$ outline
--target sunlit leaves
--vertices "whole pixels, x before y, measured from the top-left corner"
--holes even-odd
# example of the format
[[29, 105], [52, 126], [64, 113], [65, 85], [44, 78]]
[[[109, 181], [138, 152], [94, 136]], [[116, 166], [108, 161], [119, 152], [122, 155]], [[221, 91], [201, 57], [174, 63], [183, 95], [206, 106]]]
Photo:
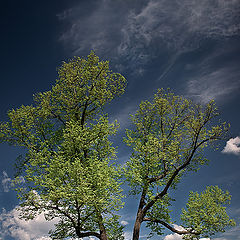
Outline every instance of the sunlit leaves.
[[[126, 136], [125, 140], [126, 144], [132, 148], [132, 155], [125, 165], [125, 176], [130, 186], [130, 193], [136, 195], [141, 193], [141, 197], [138, 210], [138, 214], [136, 219], [139, 223], [134, 226], [140, 225], [144, 218], [147, 217], [147, 226], [154, 232], [158, 234], [162, 234], [162, 226], [160, 222], [171, 223], [169, 212], [169, 207], [172, 199], [168, 197], [168, 190], [176, 188], [177, 184], [186, 173], [190, 171], [197, 171], [199, 167], [207, 162], [203, 155], [203, 151], [209, 144], [224, 138], [229, 126], [224, 123], [219, 122], [216, 124], [215, 119], [218, 115], [214, 102], [210, 101], [206, 106], [202, 106], [191, 101], [181, 96], [177, 96], [170, 92], [160, 89], [151, 101], [140, 102], [139, 108], [134, 116], [132, 116], [133, 128], [126, 131]], [[139, 232], [135, 228], [134, 232]], [[222, 224], [223, 228], [227, 225]], [[134, 239], [138, 239], [137, 235]]]
[[[202, 156], [202, 149], [207, 146], [208, 142], [222, 138], [227, 130], [225, 124], [220, 124], [216, 126], [211, 126], [211, 120], [218, 115], [213, 102], [211, 102], [205, 107], [197, 105], [186, 99], [180, 96], [176, 96], [170, 92], [165, 92], [161, 89], [154, 97], [153, 102], [146, 101], [141, 103], [137, 112], [132, 118], [135, 129], [126, 131], [125, 143], [133, 148], [133, 153], [130, 161], [126, 163], [128, 171], [127, 177], [131, 184], [137, 187], [141, 186], [148, 176], [151, 178], [156, 177], [167, 170], [169, 173], [179, 167], [191, 158], [191, 161], [188, 165], [188, 169], [195, 170], [199, 165], [204, 164], [205, 160]], [[133, 175], [133, 179], [129, 178]]]
[[99, 61], [99, 59], [92, 51], [87, 58], [87, 59], [76, 57], [67, 62], [63, 62], [62, 66], [58, 69], [59, 77], [55, 86], [53, 86], [51, 91], [46, 92], [35, 95], [35, 100], [41, 107], [44, 114], [54, 117], [58, 117], [62, 121], [73, 119], [80, 119], [84, 111], [85, 119], [90, 119], [95, 114], [107, 103], [117, 96], [121, 95], [124, 91], [126, 82], [125, 78], [121, 74], [112, 72], [109, 68], [109, 61]]
[[100, 61], [93, 51], [85, 58], [75, 57], [67, 62], [63, 62], [62, 66], [58, 69], [58, 79], [50, 91], [39, 93], [34, 96], [34, 104], [13, 109], [8, 113], [9, 121], [0, 125], [0, 141], [25, 147], [26, 151], [25, 159], [19, 163], [25, 166], [24, 178], [25, 185], [17, 188], [22, 205], [22, 218], [31, 219], [41, 212], [45, 212], [48, 221], [56, 217], [59, 221], [55, 229], [50, 234], [56, 239], [62, 239], [66, 237], [85, 237], [88, 231], [92, 232], [89, 236], [99, 236], [100, 226], [104, 225], [112, 229], [106, 229], [109, 234], [116, 233], [119, 237], [111, 239], [122, 239], [122, 228], [119, 224], [116, 211], [122, 208], [120, 183], [117, 179], [118, 173], [115, 167], [109, 163], [116, 158], [115, 149], [109, 139], [117, 130], [118, 122], [109, 123], [107, 115], [103, 113], [103, 106], [124, 92], [126, 83], [125, 79], [121, 74], [112, 72], [109, 67], [109, 61]]
[[199, 194], [198, 192], [190, 192], [189, 199], [187, 204], [187, 208], [182, 210], [181, 218], [186, 227], [194, 229], [195, 233], [200, 233], [204, 237], [208, 237], [218, 232], [224, 232], [226, 226], [234, 226], [235, 224], [234, 220], [230, 219], [227, 214], [225, 205], [230, 203], [231, 195], [227, 192], [222, 191], [218, 186], [208, 186], [206, 190]]

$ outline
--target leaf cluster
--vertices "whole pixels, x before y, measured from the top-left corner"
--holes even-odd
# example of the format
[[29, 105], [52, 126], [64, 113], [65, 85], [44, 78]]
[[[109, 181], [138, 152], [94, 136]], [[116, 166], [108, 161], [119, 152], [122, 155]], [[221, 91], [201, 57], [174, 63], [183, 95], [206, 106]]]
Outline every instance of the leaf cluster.
[[[224, 192], [217, 186], [208, 186], [205, 191], [199, 194], [198, 192], [190, 192], [189, 198], [186, 209], [182, 209], [182, 213], [181, 218], [185, 226], [194, 230], [194, 231], [200, 238], [200, 235], [207, 238], [213, 235], [218, 232], [224, 232], [227, 225], [228, 226], [236, 226], [234, 220], [230, 219], [226, 211], [226, 207], [223, 205], [229, 204], [231, 197], [228, 191]], [[186, 236], [187, 240], [190, 236]], [[192, 235], [192, 237], [196, 237], [196, 235]]]

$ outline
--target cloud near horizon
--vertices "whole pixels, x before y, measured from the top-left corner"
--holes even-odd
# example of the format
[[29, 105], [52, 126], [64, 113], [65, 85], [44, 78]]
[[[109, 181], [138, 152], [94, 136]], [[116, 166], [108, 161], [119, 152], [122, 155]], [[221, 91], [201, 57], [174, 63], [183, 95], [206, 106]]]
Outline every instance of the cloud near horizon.
[[[180, 235], [176, 233], [172, 234], [170, 234], [165, 236], [163, 240], [183, 240], [182, 235]], [[185, 230], [183, 227], [175, 224], [173, 224], [174, 228], [178, 230]], [[201, 238], [198, 240], [210, 240], [210, 238]]]
[[129, 224], [129, 222], [124, 220], [122, 220], [121, 223], [124, 227], [125, 226]]
[[9, 192], [10, 189], [12, 185], [12, 180], [8, 175], [6, 171], [3, 171], [2, 173], [2, 177], [1, 184], [4, 192]]
[[19, 218], [18, 206], [17, 205], [14, 209], [8, 212], [7, 212], [4, 208], [0, 214], [0, 239], [4, 239], [5, 237], [10, 236], [15, 239], [24, 240], [33, 240], [31, 239], [40, 240], [50, 240], [49, 236], [48, 238], [48, 233], [50, 229], [54, 228], [54, 224], [56, 224], [57, 220], [50, 221], [46, 221], [43, 213], [39, 215], [35, 218], [32, 220], [26, 221], [22, 219]]
[[226, 145], [222, 151], [222, 153], [232, 154], [239, 155], [240, 155], [240, 137], [237, 136], [237, 137], [229, 139], [226, 144]]

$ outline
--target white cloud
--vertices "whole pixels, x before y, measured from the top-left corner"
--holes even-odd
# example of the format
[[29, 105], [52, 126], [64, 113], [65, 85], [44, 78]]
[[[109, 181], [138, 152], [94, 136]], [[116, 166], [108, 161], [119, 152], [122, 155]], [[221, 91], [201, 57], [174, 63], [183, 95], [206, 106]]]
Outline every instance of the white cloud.
[[14, 209], [8, 212], [7, 211], [3, 209], [2, 213], [0, 215], [0, 224], [1, 222], [0, 229], [0, 240], [2, 236], [3, 240], [6, 236], [10, 236], [16, 239], [23, 240], [29, 240], [33, 239], [38, 240], [51, 240], [48, 236], [48, 231], [53, 228], [54, 228], [54, 224], [58, 223], [57, 222], [56, 220], [50, 221], [46, 221], [44, 215], [45, 214], [38, 215], [35, 219], [27, 221], [23, 220], [19, 218], [19, 212], [17, 211], [17, 207], [14, 208]]
[[[164, 240], [182, 240], [182, 239], [181, 235], [180, 235], [176, 233], [172, 234], [170, 234], [166, 236], [165, 236]], [[177, 230], [182, 231], [180, 230], [185, 230], [183, 227], [175, 224], [173, 224], [174, 228]]]
[[166, 236], [165, 236], [164, 240], [182, 240], [182, 239], [181, 235], [174, 233], [176, 234], [170, 234]]
[[1, 182], [2, 187], [4, 192], [9, 192], [14, 185], [14, 183], [16, 184], [20, 184], [25, 182], [24, 178], [21, 176], [18, 177], [17, 181], [15, 181], [9, 177], [6, 171], [3, 171], [1, 179], [2, 179]]
[[128, 231], [124, 232], [124, 239], [126, 240], [130, 240], [132, 237], [132, 232]]
[[122, 223], [121, 224], [124, 226], [128, 225], [130, 223], [124, 220], [120, 222]]
[[12, 185], [12, 179], [8, 176], [7, 172], [3, 171], [2, 181], [1, 182], [3, 189], [4, 192], [9, 192], [10, 189]]
[[227, 141], [226, 145], [222, 151], [222, 153], [226, 153], [238, 155], [240, 154], [240, 137], [237, 136], [236, 138], [232, 138]]
[[[170, 234], [164, 237], [164, 240], [183, 240], [182, 236], [181, 235], [174, 233], [176, 234]], [[198, 240], [210, 240], [210, 238], [201, 238]]]
[[174, 228], [179, 231], [182, 231], [186, 229], [181, 226], [174, 224], [173, 223]]
[[[170, 234], [166, 236], [165, 236], [163, 240], [180, 240], [184, 239], [181, 237], [183, 236], [176, 233], [173, 234]], [[180, 231], [185, 230], [183, 227], [175, 224], [173, 224], [173, 225], [175, 229]], [[198, 240], [210, 240], [210, 238], [201, 238]]]

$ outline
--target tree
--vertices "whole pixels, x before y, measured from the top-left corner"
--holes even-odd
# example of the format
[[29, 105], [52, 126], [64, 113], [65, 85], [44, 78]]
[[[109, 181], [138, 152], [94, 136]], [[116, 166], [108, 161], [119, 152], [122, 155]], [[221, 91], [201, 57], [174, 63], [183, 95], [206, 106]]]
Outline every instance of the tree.
[[20, 167], [25, 169], [24, 174], [25, 184], [17, 188], [21, 202], [21, 217], [25, 219], [31, 219], [44, 211], [47, 221], [55, 218], [59, 219], [55, 230], [50, 233], [54, 239], [62, 239], [68, 237], [81, 237], [94, 236], [102, 240], [113, 239], [123, 239], [122, 228], [118, 223], [119, 216], [115, 213], [122, 207], [120, 185], [116, 168], [110, 161], [115, 160], [115, 150], [108, 137], [115, 133], [118, 127], [118, 122], [109, 123], [107, 116], [103, 111], [103, 106], [124, 92], [126, 80], [123, 76], [110, 70], [108, 61], [101, 61], [92, 51], [87, 59], [76, 57], [68, 62], [64, 62], [58, 71], [59, 77], [50, 91], [40, 93], [34, 96], [34, 105], [22, 106], [17, 109], [13, 109], [8, 113], [9, 121], [1, 124], [0, 137], [1, 141], [26, 148], [26, 153], [24, 161], [20, 162]]
[[107, 115], [102, 108], [113, 99], [124, 92], [126, 81], [123, 76], [110, 70], [108, 61], [101, 61], [92, 51], [86, 59], [77, 57], [63, 63], [58, 72], [59, 77], [51, 90], [35, 95], [33, 104], [10, 110], [8, 114], [9, 120], [0, 124], [0, 141], [25, 148], [27, 154], [19, 161], [18, 168], [26, 181], [20, 185], [17, 177], [16, 186], [21, 203], [20, 208], [22, 218], [27, 220], [32, 219], [39, 214], [44, 213], [47, 220], [55, 219], [59, 221], [49, 235], [54, 239], [93, 237], [103, 240], [123, 240], [123, 228], [119, 223], [119, 216], [117, 212], [123, 205], [120, 185], [123, 180], [122, 171], [131, 188], [131, 194], [140, 195], [138, 209], [133, 231], [133, 240], [138, 240], [140, 231], [143, 221], [151, 229], [151, 233], [161, 234], [164, 227], [178, 234], [182, 234], [185, 239], [198, 239], [202, 236], [207, 237], [215, 233], [235, 224], [233, 220], [229, 218], [223, 205], [229, 203], [231, 195], [215, 186], [208, 187], [203, 193], [190, 193], [189, 200], [181, 215], [183, 230], [176, 229], [172, 224], [169, 207], [174, 199], [170, 196], [169, 191], [176, 188], [178, 182], [190, 171], [197, 171], [199, 167], [207, 162], [203, 155], [204, 149], [224, 137], [228, 129], [227, 123], [213, 123], [218, 115], [217, 109], [212, 101], [204, 107], [193, 103], [189, 100], [159, 89], [152, 102], [146, 101], [141, 103], [138, 112], [132, 117], [133, 125], [132, 130], [127, 130], [125, 141], [132, 149], [132, 156], [120, 172], [116, 163], [116, 151], [109, 138], [117, 132], [118, 122], [109, 123]]
[[201, 236], [207, 237], [219, 231], [224, 231], [225, 226], [232, 226], [236, 223], [229, 218], [222, 204], [227, 203], [230, 198], [229, 193], [221, 191], [218, 187], [209, 187], [202, 194], [194, 193], [190, 193], [189, 201], [187, 206], [187, 210], [183, 210], [182, 219], [185, 230], [179, 231], [171, 225], [171, 220], [169, 207], [173, 199], [169, 195], [169, 189], [175, 189], [177, 184], [186, 173], [192, 171], [197, 171], [199, 167], [208, 161], [203, 157], [203, 150], [209, 145], [224, 137], [228, 129], [227, 123], [220, 123], [213, 125], [214, 118], [218, 117], [218, 113], [213, 101], [209, 102], [205, 107], [194, 103], [180, 96], [175, 96], [171, 91], [166, 92], [160, 88], [154, 98], [152, 102], [146, 101], [141, 103], [138, 110], [134, 116], [132, 116], [132, 121], [134, 126], [132, 130], [127, 130], [125, 141], [132, 149], [132, 155], [125, 167], [125, 176], [131, 188], [131, 193], [135, 195], [140, 195], [139, 203], [133, 231], [133, 240], [138, 240], [141, 226], [144, 221], [151, 230], [151, 234], [156, 233], [160, 235], [164, 227], [178, 234], [183, 234], [185, 239], [197, 239]]

